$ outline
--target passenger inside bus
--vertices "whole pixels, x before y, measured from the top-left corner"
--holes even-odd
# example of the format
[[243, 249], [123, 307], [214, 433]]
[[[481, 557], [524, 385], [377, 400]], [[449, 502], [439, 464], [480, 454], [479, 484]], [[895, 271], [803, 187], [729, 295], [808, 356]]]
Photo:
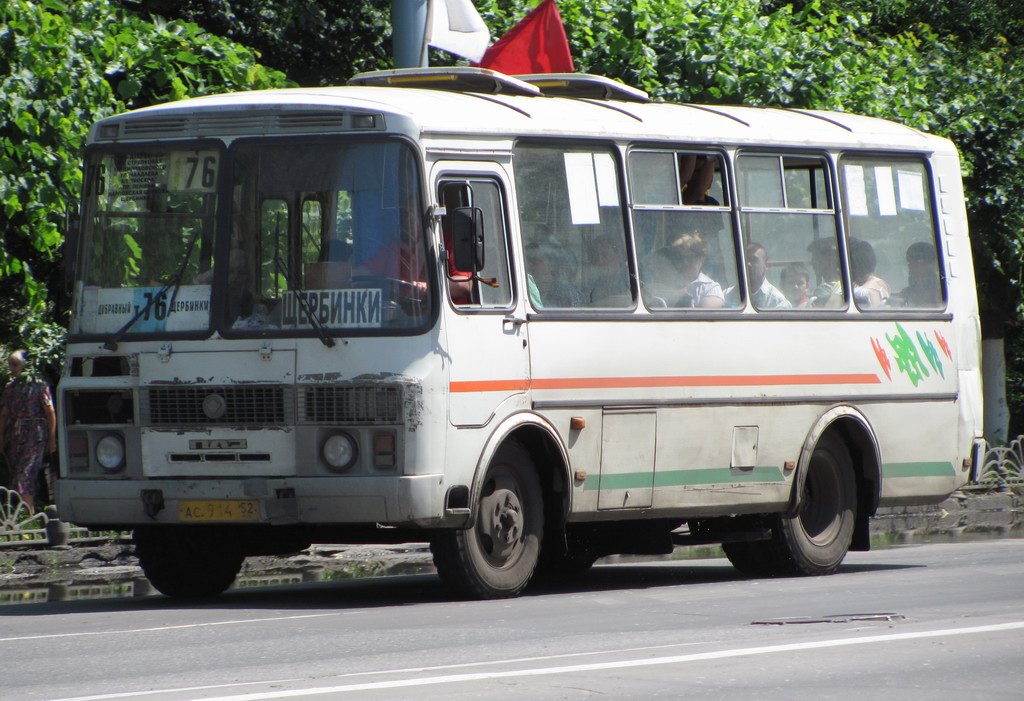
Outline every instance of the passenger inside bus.
[[821, 308], [841, 308], [844, 303], [842, 282], [836, 240], [831, 237], [824, 237], [813, 240], [807, 249], [811, 255], [812, 263], [815, 272], [817, 284], [810, 296], [809, 306]]
[[810, 299], [810, 271], [804, 263], [794, 262], [785, 266], [780, 274], [780, 288], [793, 308], [802, 308], [808, 306]]
[[569, 255], [564, 251], [557, 251], [553, 247], [545, 251], [537, 242], [530, 242], [525, 246], [528, 292], [531, 303], [536, 309], [551, 308], [580, 308], [586, 306], [584, 297], [578, 286], [568, 278], [578, 266], [565, 264], [559, 265], [558, 260], [566, 261]]
[[[750, 292], [751, 302], [755, 309], [767, 309], [790, 308], [791, 304], [784, 294], [767, 279], [768, 258], [765, 246], [755, 242], [748, 242], [744, 247], [744, 254], [748, 286]], [[733, 286], [726, 291], [726, 302], [728, 306], [739, 306], [739, 286]]]
[[[726, 304], [722, 286], [701, 271], [707, 254], [707, 245], [699, 233], [691, 232], [679, 235], [666, 247], [658, 255], [671, 263], [676, 278], [669, 283], [676, 297], [669, 299], [671, 307], [720, 308]], [[659, 279], [663, 285], [666, 281]]]
[[875, 274], [877, 262], [874, 250], [870, 243], [862, 239], [850, 239], [850, 255], [851, 275], [854, 286], [854, 301], [861, 307], [879, 307], [887, 305], [890, 294], [890, 289], [887, 283]]
[[919, 241], [910, 245], [906, 253], [906, 259], [908, 271], [908, 285], [893, 297], [894, 306], [921, 308], [936, 308], [942, 306], [942, 298], [937, 257], [934, 245], [928, 242]]
[[681, 157], [680, 170], [681, 181], [684, 183], [682, 196], [683, 204], [688, 205], [698, 205], [717, 206], [721, 204], [713, 197], [709, 193], [714, 181], [718, 158], [702, 155], [686, 154]]

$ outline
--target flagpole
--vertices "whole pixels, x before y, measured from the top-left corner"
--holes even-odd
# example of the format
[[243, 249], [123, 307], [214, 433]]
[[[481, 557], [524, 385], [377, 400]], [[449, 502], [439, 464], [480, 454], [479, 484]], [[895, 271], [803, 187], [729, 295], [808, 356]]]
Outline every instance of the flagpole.
[[424, 41], [428, 9], [428, 0], [392, 0], [391, 14], [393, 31], [392, 35], [394, 64], [396, 68], [427, 67], [428, 57]]

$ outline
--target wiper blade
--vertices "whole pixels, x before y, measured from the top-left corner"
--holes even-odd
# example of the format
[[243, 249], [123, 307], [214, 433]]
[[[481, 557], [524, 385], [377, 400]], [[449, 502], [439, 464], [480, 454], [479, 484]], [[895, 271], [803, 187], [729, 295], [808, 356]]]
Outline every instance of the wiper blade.
[[284, 276], [290, 290], [297, 298], [299, 303], [317, 334], [320, 341], [328, 348], [336, 346], [336, 342], [327, 332], [324, 326], [313, 312], [301, 286], [297, 285], [287, 269], [277, 256], [275, 256], [275, 262], [278, 272]]
[[109, 351], [116, 351], [118, 347], [118, 342], [129, 329], [141, 318], [147, 314], [158, 300], [162, 299], [167, 291], [173, 288], [168, 309], [168, 314], [173, 313], [176, 297], [181, 286], [186, 267], [198, 237], [198, 229], [193, 234], [181, 263], [175, 273], [170, 279], [156, 294], [152, 295], [144, 306], [140, 307], [136, 314], [121, 327], [108, 339], [103, 343], [102, 348]]

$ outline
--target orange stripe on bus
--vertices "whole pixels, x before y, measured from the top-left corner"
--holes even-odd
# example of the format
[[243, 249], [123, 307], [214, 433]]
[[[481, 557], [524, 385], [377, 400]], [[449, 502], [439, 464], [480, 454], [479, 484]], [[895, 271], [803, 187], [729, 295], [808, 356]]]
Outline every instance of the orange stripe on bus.
[[532, 388], [530, 380], [494, 380], [492, 381], [459, 381], [450, 383], [450, 392], [455, 393], [484, 392], [511, 391], [526, 391]]
[[710, 376], [589, 378], [544, 378], [525, 380], [458, 381], [450, 383], [450, 391], [456, 393], [542, 390], [655, 388], [664, 387], [723, 387], [835, 385], [878, 384], [882, 381], [877, 374], [809, 374]]

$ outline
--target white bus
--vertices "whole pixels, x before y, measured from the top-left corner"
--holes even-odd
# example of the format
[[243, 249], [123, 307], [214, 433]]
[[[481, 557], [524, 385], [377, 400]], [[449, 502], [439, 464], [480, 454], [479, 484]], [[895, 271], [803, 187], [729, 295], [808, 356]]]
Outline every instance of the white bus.
[[937, 503], [969, 479], [982, 442], [979, 322], [958, 155], [951, 142], [890, 122], [841, 113], [660, 103], [611, 80], [587, 75], [509, 76], [467, 67], [362, 73], [346, 87], [265, 91], [193, 99], [110, 117], [93, 126], [86, 155], [81, 230], [71, 241], [73, 306], [65, 371], [58, 390], [62, 456], [58, 503], [62, 519], [93, 527], [133, 529], [140, 564], [155, 587], [170, 596], [210, 596], [229, 588], [247, 555], [294, 552], [313, 543], [430, 542], [440, 578], [470, 597], [513, 597], [538, 573], [573, 573], [612, 553], [669, 553], [676, 544], [720, 543], [736, 568], [752, 576], [834, 572], [849, 550], [869, 548], [869, 518], [882, 506]]

